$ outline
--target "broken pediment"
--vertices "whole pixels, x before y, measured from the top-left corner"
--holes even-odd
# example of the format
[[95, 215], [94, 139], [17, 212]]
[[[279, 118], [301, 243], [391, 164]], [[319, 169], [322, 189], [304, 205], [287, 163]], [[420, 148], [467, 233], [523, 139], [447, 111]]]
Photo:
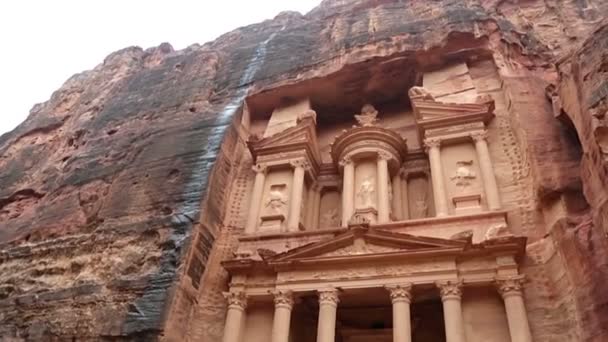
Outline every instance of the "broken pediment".
[[248, 143], [249, 148], [253, 156], [256, 158], [260, 155], [266, 155], [297, 150], [305, 150], [313, 156], [316, 160], [320, 160], [319, 150], [316, 133], [316, 121], [314, 111], [310, 111], [300, 115], [297, 125], [286, 129], [271, 136], [261, 138], [255, 137], [251, 137]]
[[365, 227], [355, 227], [346, 232], [327, 240], [318, 242], [292, 249], [274, 256], [268, 260], [270, 263], [277, 262], [279, 263], [307, 259], [323, 259], [347, 256], [363, 256], [384, 255], [388, 253], [413, 253], [431, 251], [450, 251], [463, 250], [467, 245], [469, 241], [461, 240], [448, 240], [436, 238], [424, 237], [367, 228]]

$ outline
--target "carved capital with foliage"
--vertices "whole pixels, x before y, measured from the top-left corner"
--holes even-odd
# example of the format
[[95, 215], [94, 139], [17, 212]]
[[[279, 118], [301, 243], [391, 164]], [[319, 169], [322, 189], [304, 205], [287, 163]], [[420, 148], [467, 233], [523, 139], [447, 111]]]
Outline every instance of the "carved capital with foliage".
[[427, 151], [430, 149], [435, 148], [439, 148], [441, 144], [441, 140], [438, 138], [428, 138], [424, 140], [424, 144]]
[[302, 159], [298, 159], [290, 161], [290, 165], [295, 168], [301, 168], [305, 170], [309, 170], [311, 167], [309, 163], [306, 160]]
[[339, 302], [339, 292], [337, 289], [333, 288], [327, 288], [329, 289], [318, 290], [319, 300], [319, 304], [322, 305], [330, 305], [337, 306]]
[[498, 291], [501, 295], [504, 298], [515, 295], [522, 296], [523, 285], [525, 278], [523, 275], [517, 275], [519, 276], [503, 277], [496, 278], [496, 286]]
[[393, 156], [389, 153], [385, 151], [379, 151], [378, 154], [378, 158], [379, 160], [383, 160], [387, 161], [391, 159], [392, 157]]
[[267, 164], [259, 163], [252, 166], [252, 170], [257, 174], [258, 173], [266, 173], [268, 169]]
[[478, 131], [470, 133], [470, 136], [474, 142], [483, 141], [487, 140], [488, 136], [488, 134], [486, 130], [482, 130], [484, 131]]
[[397, 302], [402, 301], [409, 303], [411, 302], [412, 295], [411, 294], [412, 284], [408, 284], [396, 285], [384, 286], [389, 292], [391, 300], [393, 304]]
[[353, 162], [352, 158], [349, 156], [344, 156], [339, 162], [340, 167], [345, 167], [347, 165], [351, 165]]
[[286, 291], [278, 290], [271, 293], [274, 295], [274, 300], [275, 308], [278, 307], [282, 307], [287, 308], [291, 310], [293, 306], [294, 302], [293, 295], [292, 291]]
[[436, 284], [440, 291], [440, 295], [443, 301], [451, 299], [456, 299], [460, 300], [462, 296], [462, 281], [437, 281]]
[[247, 297], [244, 291], [238, 291], [236, 292], [224, 292], [223, 295], [227, 301], [229, 310], [230, 309], [243, 310], [245, 310], [247, 306]]

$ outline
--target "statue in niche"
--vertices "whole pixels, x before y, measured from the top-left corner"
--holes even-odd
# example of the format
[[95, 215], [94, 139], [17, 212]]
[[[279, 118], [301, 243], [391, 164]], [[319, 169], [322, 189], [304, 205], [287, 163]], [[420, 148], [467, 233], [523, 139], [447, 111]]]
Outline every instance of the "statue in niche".
[[374, 126], [378, 119], [377, 118], [378, 112], [374, 107], [373, 105], [369, 104], [365, 104], [362, 108], [360, 114], [354, 116], [360, 126], [367, 127]]
[[453, 176], [449, 178], [458, 186], [462, 188], [466, 187], [470, 185], [472, 180], [476, 178], [476, 174], [469, 168], [473, 163], [472, 159], [467, 161], [459, 161], [455, 164], [457, 164], [457, 168]]
[[375, 192], [374, 181], [371, 177], [367, 177], [362, 181], [358, 191], [357, 196], [359, 199], [362, 207], [374, 207], [374, 196]]
[[335, 209], [330, 209], [325, 212], [322, 216], [321, 221], [321, 226], [324, 227], [335, 227], [339, 225], [339, 221], [340, 219], [338, 215], [338, 211], [337, 208], [333, 208]]
[[271, 186], [267, 201], [266, 200], [265, 206], [270, 209], [273, 214], [283, 214], [285, 208], [287, 204], [286, 195], [285, 197], [284, 191], [286, 188], [285, 184], [281, 184], [279, 185], [275, 185]]
[[410, 211], [411, 218], [415, 219], [420, 218], [424, 218], [428, 217], [428, 213], [429, 209], [428, 204], [428, 185], [426, 179], [422, 177], [416, 177], [411, 179], [409, 187], [411, 189], [409, 192], [409, 198], [411, 198], [412, 204], [410, 207], [411, 213]]

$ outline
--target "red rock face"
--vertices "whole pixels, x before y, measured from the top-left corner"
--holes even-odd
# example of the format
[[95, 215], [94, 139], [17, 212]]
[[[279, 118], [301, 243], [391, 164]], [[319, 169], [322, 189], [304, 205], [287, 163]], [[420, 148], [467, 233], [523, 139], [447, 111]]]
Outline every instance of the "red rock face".
[[513, 141], [523, 153], [512, 156], [514, 165], [522, 165], [517, 183], [534, 190], [532, 197], [521, 202], [523, 232], [531, 238], [525, 272], [534, 275], [526, 296], [533, 333], [537, 341], [608, 341], [607, 241], [608, 210], [606, 114], [608, 29], [599, 21], [608, 14], [608, 3], [600, 0], [528, 1], [518, 2], [482, 0], [402, 1], [326, 1], [307, 15], [284, 13], [272, 20], [230, 32], [211, 43], [175, 52], [167, 43], [149, 50], [132, 47], [113, 53], [95, 69], [72, 76], [47, 102], [35, 106], [26, 122], [0, 139], [0, 339], [30, 340], [126, 338], [215, 341], [222, 335], [224, 308], [220, 292], [227, 280], [218, 263], [233, 247], [232, 233], [242, 223], [226, 219], [235, 208], [228, 201], [229, 196], [243, 196], [235, 189], [246, 180], [236, 177], [246, 150], [236, 122], [245, 97], [279, 88], [295, 92], [306, 82], [325, 77], [336, 77], [342, 86], [357, 89], [374, 77], [362, 71], [402, 57], [412, 72], [434, 68], [456, 60], [490, 60], [496, 65], [511, 125], [515, 130]]

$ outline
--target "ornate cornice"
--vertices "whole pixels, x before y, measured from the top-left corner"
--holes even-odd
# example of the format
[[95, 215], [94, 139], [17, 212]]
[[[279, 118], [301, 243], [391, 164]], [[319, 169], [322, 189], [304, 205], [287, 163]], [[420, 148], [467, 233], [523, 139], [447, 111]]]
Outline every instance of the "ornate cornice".
[[318, 290], [319, 300], [319, 304], [322, 305], [330, 305], [337, 306], [339, 302], [339, 292], [337, 289], [333, 288], [327, 288], [329, 289]]
[[227, 301], [229, 309], [245, 310], [247, 306], [247, 297], [245, 293], [246, 292], [239, 291], [237, 292], [224, 292], [223, 295]]
[[273, 291], [275, 308], [278, 307], [282, 307], [287, 308], [291, 310], [294, 304], [293, 295], [292, 291], [275, 290], [277, 291]]
[[412, 294], [411, 295], [412, 284], [408, 283], [408, 284], [397, 285], [385, 286], [385, 287], [389, 292], [392, 303], [403, 301], [409, 303], [411, 302]]
[[498, 291], [503, 298], [514, 295], [522, 296], [523, 284], [525, 280], [525, 275], [517, 275], [519, 276], [503, 277], [496, 277], [496, 286]]
[[437, 281], [436, 284], [440, 291], [440, 295], [443, 301], [450, 299], [456, 299], [460, 300], [462, 296], [462, 281]]

